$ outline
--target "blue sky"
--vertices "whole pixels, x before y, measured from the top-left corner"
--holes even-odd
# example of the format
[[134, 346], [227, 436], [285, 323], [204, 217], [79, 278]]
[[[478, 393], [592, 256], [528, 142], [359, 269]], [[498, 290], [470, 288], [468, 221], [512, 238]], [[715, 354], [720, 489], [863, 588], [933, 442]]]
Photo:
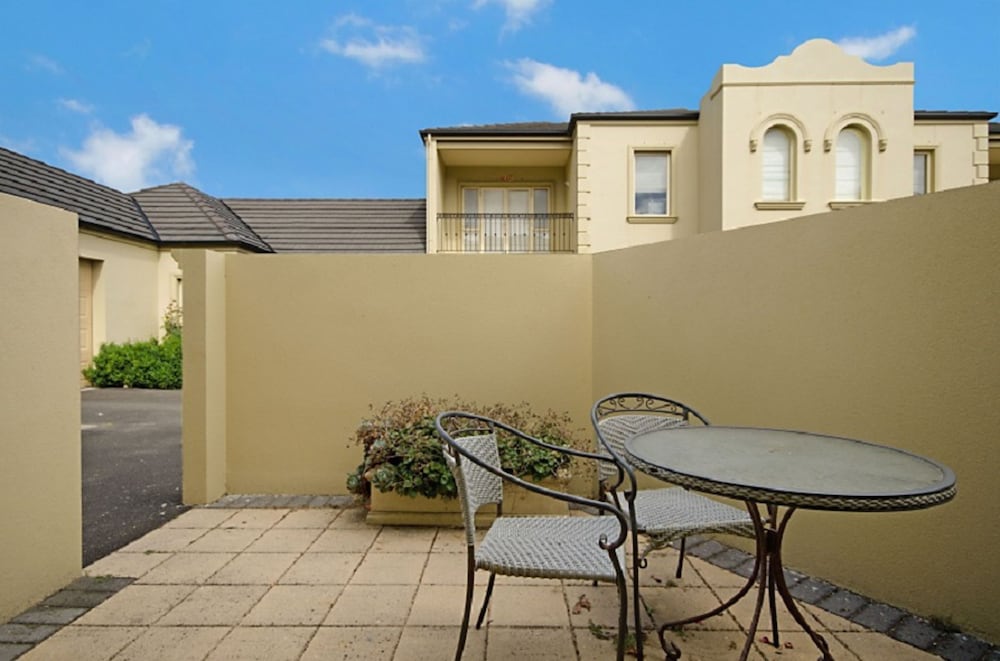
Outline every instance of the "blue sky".
[[430, 127], [522, 121], [567, 121], [571, 112], [697, 107], [721, 64], [764, 65], [810, 38], [830, 38], [875, 64], [915, 62], [915, 108], [1000, 111], [1000, 0], [971, 0], [955, 6], [921, 0], [756, 1], [704, 2], [549, 0], [296, 0], [284, 3], [254, 0], [85, 2], [36, 0], [4, 3], [4, 39], [0, 40], [0, 145], [126, 191], [181, 180], [219, 197], [423, 197], [424, 151], [417, 131]]

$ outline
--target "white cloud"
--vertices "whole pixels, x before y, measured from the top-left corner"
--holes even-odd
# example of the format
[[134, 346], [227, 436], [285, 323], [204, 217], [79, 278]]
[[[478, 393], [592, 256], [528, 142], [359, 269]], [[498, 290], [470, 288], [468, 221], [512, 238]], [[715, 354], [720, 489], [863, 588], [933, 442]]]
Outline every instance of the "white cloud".
[[551, 0], [475, 0], [473, 7], [478, 9], [491, 4], [500, 5], [504, 10], [507, 19], [502, 30], [513, 32], [530, 23], [534, 15], [551, 3]]
[[95, 108], [91, 105], [76, 99], [66, 98], [58, 98], [58, 104], [65, 109], [82, 114], [91, 114]]
[[124, 58], [125, 57], [140, 59], [145, 59], [151, 51], [152, 45], [151, 39], [147, 37], [132, 46], [123, 53]]
[[96, 127], [87, 138], [79, 152], [61, 148], [61, 153], [81, 174], [91, 177], [100, 182], [123, 191], [132, 191], [186, 177], [193, 173], [195, 167], [191, 155], [194, 142], [184, 138], [180, 127], [167, 124], [160, 124], [144, 114], [131, 117], [131, 131], [121, 135], [108, 128]]
[[561, 116], [566, 116], [575, 112], [589, 112], [630, 110], [634, 108], [634, 103], [626, 93], [615, 85], [601, 81], [597, 75], [591, 72], [582, 77], [579, 72], [524, 58], [507, 65], [514, 71], [513, 82], [521, 92], [545, 101]]
[[42, 70], [55, 75], [60, 75], [64, 72], [62, 67], [59, 63], [52, 59], [40, 54], [33, 54], [29, 56], [27, 65], [29, 70]]
[[410, 27], [378, 25], [371, 21], [355, 14], [347, 14], [336, 21], [333, 36], [320, 42], [320, 48], [330, 53], [353, 59], [372, 69], [378, 69], [396, 64], [407, 64], [418, 63], [426, 59], [420, 35]]
[[836, 43], [849, 54], [872, 60], [883, 60], [893, 55], [905, 44], [915, 37], [918, 31], [912, 26], [904, 26], [874, 37], [846, 37]]

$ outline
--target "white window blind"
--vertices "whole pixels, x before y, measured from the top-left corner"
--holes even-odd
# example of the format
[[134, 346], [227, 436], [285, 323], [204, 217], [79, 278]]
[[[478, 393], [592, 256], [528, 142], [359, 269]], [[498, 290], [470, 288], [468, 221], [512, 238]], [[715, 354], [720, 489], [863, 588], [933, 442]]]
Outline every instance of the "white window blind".
[[634, 212], [638, 215], [668, 215], [668, 196], [669, 152], [637, 152], [635, 156], [634, 169]]
[[863, 200], [864, 184], [863, 186], [865, 138], [858, 128], [849, 127], [842, 130], [837, 138], [836, 159], [836, 165], [835, 200]]
[[791, 147], [792, 141], [788, 131], [780, 127], [772, 127], [765, 133], [763, 141], [762, 170], [762, 199], [770, 201], [787, 201], [791, 199]]

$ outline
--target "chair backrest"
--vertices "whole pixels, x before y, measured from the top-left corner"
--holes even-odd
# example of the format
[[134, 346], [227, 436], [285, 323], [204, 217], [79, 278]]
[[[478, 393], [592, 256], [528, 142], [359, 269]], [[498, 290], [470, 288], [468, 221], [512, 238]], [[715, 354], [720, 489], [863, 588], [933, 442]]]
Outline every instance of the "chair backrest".
[[[591, 417], [598, 439], [598, 451], [610, 456], [617, 455], [620, 461], [629, 463], [625, 448], [625, 442], [638, 434], [690, 424], [694, 421], [705, 425], [709, 422], [695, 410], [682, 403], [656, 395], [645, 393], [616, 393], [598, 400], [592, 408]], [[599, 464], [598, 477], [602, 482], [616, 476], [616, 471], [608, 469], [607, 464]]]
[[[503, 479], [497, 474], [490, 471], [473, 461], [455, 448], [460, 448], [483, 463], [500, 471], [501, 466], [495, 429], [484, 427], [481, 420], [468, 418], [457, 413], [446, 417], [443, 424], [447, 428], [438, 430], [443, 442], [442, 449], [445, 460], [455, 479], [466, 532], [467, 544], [475, 544], [475, 514], [482, 505], [503, 503]], [[470, 427], [461, 428], [462, 423], [473, 423]]]

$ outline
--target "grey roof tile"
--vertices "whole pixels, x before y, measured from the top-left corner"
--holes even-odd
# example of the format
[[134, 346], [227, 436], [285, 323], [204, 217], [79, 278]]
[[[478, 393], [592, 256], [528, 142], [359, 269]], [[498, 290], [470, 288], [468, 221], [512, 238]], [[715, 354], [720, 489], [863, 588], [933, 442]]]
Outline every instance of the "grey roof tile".
[[996, 117], [998, 113], [989, 111], [960, 111], [938, 110], [919, 110], [914, 110], [914, 120], [948, 121], [987, 121]]
[[422, 137], [429, 135], [458, 136], [535, 136], [569, 137], [573, 130], [577, 121], [610, 121], [631, 120], [654, 121], [698, 121], [700, 111], [680, 108], [645, 110], [606, 112], [590, 112], [572, 113], [569, 122], [529, 122], [474, 125], [463, 125], [447, 127], [427, 128], [420, 131]]
[[77, 214], [82, 225], [146, 240], [157, 241], [159, 237], [136, 204], [127, 194], [42, 162], [0, 147], [0, 192], [32, 200], [41, 203], [62, 208]]
[[264, 241], [235, 213], [219, 200], [183, 183], [174, 183], [142, 190], [132, 194], [149, 220], [156, 229], [163, 243], [234, 244], [260, 252], [272, 252], [271, 247]]
[[420, 136], [433, 135], [505, 135], [509, 136], [522, 135], [538, 136], [542, 135], [566, 137], [569, 131], [569, 124], [565, 122], [521, 122], [517, 123], [503, 123], [476, 125], [462, 125], [447, 127], [426, 128], [420, 131]]
[[420, 253], [426, 251], [426, 201], [422, 199], [223, 199], [224, 203], [237, 214], [276, 252], [341, 252], [382, 253], [393, 252]]

